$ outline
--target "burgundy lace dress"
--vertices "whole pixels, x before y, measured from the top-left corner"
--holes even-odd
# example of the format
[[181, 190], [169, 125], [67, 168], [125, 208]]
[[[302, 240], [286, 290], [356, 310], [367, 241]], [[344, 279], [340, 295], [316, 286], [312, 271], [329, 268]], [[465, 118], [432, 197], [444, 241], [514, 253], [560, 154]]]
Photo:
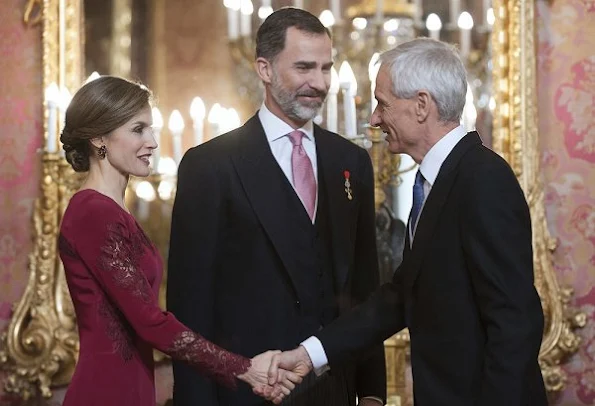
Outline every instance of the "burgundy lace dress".
[[155, 406], [154, 368], [152, 349], [156, 348], [176, 359], [186, 361], [203, 374], [226, 386], [236, 387], [236, 376], [249, 368], [250, 360], [223, 350], [183, 325], [171, 314], [160, 309], [157, 300], [159, 287], [162, 277], [162, 261], [157, 251], [131, 215], [110, 198], [94, 190], [83, 190], [73, 196], [63, 218], [59, 240], [59, 252], [65, 268], [68, 285], [74, 303], [80, 337], [80, 355], [63, 406]]

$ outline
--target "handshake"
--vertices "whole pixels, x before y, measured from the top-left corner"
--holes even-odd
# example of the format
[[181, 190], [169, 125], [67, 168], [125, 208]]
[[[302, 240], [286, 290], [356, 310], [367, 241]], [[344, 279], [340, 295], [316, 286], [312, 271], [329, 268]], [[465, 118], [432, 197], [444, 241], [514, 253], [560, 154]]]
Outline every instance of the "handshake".
[[244, 374], [238, 375], [238, 378], [246, 382], [252, 386], [254, 393], [276, 404], [280, 404], [313, 368], [310, 358], [304, 347], [300, 346], [293, 350], [284, 352], [278, 351], [268, 351], [258, 355], [251, 359], [251, 366]]

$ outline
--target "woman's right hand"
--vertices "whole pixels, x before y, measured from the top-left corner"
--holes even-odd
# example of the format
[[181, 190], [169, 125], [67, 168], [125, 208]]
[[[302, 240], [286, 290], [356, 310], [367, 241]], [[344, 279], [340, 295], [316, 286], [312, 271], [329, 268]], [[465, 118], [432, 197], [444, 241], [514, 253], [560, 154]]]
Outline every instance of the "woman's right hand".
[[279, 404], [285, 397], [289, 395], [296, 385], [302, 382], [302, 377], [291, 371], [280, 369], [277, 382], [273, 385], [268, 385], [268, 372], [273, 356], [280, 353], [280, 351], [268, 351], [258, 355], [251, 359], [251, 366], [247, 372], [238, 376], [238, 378], [246, 382], [252, 386], [254, 393], [271, 400], [274, 404]]

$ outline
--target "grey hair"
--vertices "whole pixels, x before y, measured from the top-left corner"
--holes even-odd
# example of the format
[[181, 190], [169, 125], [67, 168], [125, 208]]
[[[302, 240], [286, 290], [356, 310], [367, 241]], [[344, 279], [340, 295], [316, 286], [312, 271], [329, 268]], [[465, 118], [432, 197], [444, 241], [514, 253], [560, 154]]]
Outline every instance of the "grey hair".
[[418, 38], [401, 44], [396, 47], [381, 54], [379, 62], [388, 66], [393, 86], [393, 92], [396, 97], [407, 99], [413, 98], [421, 90], [427, 90], [437, 104], [440, 122], [459, 122], [461, 118], [466, 99], [467, 85], [467, 77], [465, 68], [455, 47], [440, 41], [427, 38]]

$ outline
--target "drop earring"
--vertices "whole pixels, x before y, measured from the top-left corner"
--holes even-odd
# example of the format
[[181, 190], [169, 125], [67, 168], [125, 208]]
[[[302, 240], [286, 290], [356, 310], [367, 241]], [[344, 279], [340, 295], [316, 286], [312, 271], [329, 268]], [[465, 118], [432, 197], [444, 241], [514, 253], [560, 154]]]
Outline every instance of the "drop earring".
[[105, 159], [105, 158], [107, 154], [107, 149], [105, 145], [100, 145], [102, 146], [98, 149], [97, 153], [100, 159]]

